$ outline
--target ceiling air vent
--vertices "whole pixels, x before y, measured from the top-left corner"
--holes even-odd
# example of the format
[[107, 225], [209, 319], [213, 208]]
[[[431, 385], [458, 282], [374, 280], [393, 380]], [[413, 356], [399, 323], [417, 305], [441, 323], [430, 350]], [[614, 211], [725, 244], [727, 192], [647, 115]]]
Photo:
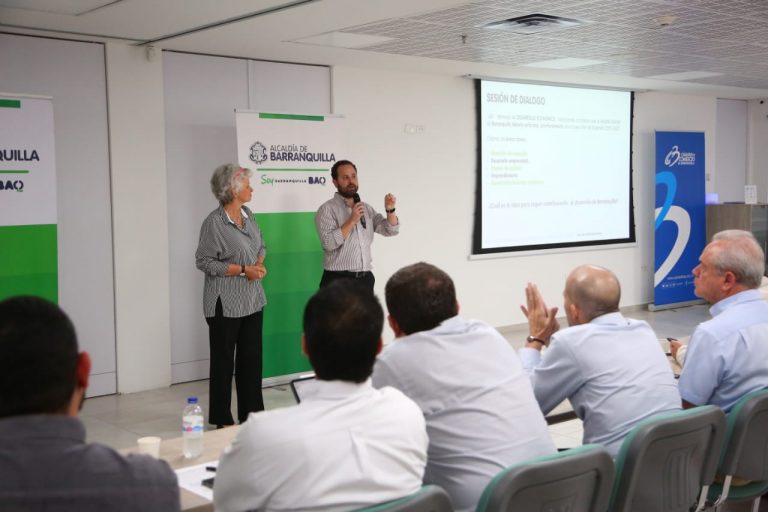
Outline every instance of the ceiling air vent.
[[552, 31], [575, 26], [582, 24], [583, 22], [578, 20], [537, 13], [503, 20], [489, 23], [483, 26], [487, 28], [503, 30], [521, 34], [532, 34]]

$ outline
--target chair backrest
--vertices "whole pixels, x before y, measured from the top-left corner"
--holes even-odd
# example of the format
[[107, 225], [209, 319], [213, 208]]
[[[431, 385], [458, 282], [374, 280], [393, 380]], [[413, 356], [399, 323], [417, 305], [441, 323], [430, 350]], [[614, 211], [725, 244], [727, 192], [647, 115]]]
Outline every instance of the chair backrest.
[[611, 512], [689, 512], [714, 478], [725, 430], [725, 416], [720, 408], [713, 406], [703, 406], [681, 411], [655, 415], [637, 424], [626, 437], [616, 459], [616, 473], [610, 508]]
[[438, 486], [434, 485], [425, 485], [417, 492], [405, 497], [358, 510], [357, 512], [453, 512], [453, 506], [449, 496], [445, 490]]
[[719, 471], [725, 475], [735, 475], [740, 478], [755, 481], [763, 481], [768, 480], [768, 389], [762, 389], [746, 395], [735, 404], [728, 415], [723, 452], [720, 460]]
[[601, 446], [592, 444], [534, 459], [509, 467], [493, 478], [486, 487], [477, 506], [477, 512], [487, 512], [569, 510], [583, 512], [605, 512], [610, 495], [614, 471], [612, 459], [607, 451]]

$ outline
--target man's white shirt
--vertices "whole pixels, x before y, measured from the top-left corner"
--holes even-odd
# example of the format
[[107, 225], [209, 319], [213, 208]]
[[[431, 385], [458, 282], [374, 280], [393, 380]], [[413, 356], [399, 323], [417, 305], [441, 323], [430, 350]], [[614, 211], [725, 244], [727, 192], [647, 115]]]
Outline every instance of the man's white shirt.
[[418, 406], [394, 388], [374, 389], [369, 380], [361, 384], [339, 381], [317, 381], [312, 393], [296, 406], [251, 414], [234, 441], [223, 453], [217, 470], [214, 491], [214, 503], [218, 512], [254, 510], [283, 511], [291, 510], [322, 511], [350, 510], [398, 498], [417, 491], [421, 487], [428, 442], [424, 419]]

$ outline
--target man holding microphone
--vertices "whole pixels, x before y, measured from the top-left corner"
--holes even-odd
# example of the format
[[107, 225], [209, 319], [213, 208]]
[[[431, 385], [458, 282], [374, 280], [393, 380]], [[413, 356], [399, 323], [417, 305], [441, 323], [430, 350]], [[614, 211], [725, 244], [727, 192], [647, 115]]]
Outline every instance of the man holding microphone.
[[332, 198], [321, 205], [317, 212], [315, 219], [316, 228], [324, 251], [323, 274], [320, 284], [321, 288], [335, 280], [349, 278], [359, 280], [373, 291], [375, 279], [372, 271], [371, 245], [375, 232], [385, 236], [396, 236], [399, 232], [399, 220], [396, 214], [396, 197], [387, 193], [384, 199], [386, 216], [379, 213], [370, 205], [360, 201], [356, 166], [349, 160], [339, 160], [331, 168], [332, 179], [337, 191]]

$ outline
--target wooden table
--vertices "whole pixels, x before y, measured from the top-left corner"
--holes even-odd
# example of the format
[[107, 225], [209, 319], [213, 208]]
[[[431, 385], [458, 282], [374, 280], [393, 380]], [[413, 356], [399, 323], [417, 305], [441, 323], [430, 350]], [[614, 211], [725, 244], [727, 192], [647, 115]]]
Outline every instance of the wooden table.
[[[204, 450], [200, 456], [192, 459], [185, 459], [182, 453], [183, 441], [181, 437], [162, 441], [160, 447], [160, 458], [166, 461], [174, 470], [218, 460], [222, 452], [232, 441], [239, 430], [239, 426], [235, 425], [221, 429], [204, 432]], [[184, 489], [180, 488], [181, 510], [185, 512], [214, 512], [213, 504], [202, 497]], [[576, 418], [569, 402], [565, 401], [557, 407], [546, 417], [548, 424], [552, 424]], [[120, 450], [123, 454], [136, 453], [136, 447]]]
[[[204, 450], [200, 456], [192, 459], [186, 459], [182, 453], [183, 441], [181, 437], [162, 441], [160, 447], [160, 458], [166, 461], [174, 470], [218, 460], [222, 452], [233, 440], [240, 428], [238, 425], [204, 432]], [[185, 512], [214, 512], [213, 504], [202, 497], [184, 489], [180, 488], [180, 494], [181, 510]], [[576, 418], [569, 404], [566, 400], [547, 416], [547, 423], [552, 424]], [[120, 450], [122, 454], [136, 453], [138, 449], [134, 447]]]
[[[160, 458], [166, 461], [174, 470], [218, 460], [223, 450], [232, 442], [240, 427], [236, 425], [221, 429], [204, 432], [204, 446], [203, 453], [198, 457], [191, 459], [186, 459], [182, 454], [183, 441], [181, 437], [162, 441], [160, 447]], [[201, 497], [184, 489], [180, 488], [181, 510], [191, 512], [213, 512], [214, 508], [212, 503]], [[129, 448], [120, 451], [125, 454], [136, 453], [137, 448]]]

